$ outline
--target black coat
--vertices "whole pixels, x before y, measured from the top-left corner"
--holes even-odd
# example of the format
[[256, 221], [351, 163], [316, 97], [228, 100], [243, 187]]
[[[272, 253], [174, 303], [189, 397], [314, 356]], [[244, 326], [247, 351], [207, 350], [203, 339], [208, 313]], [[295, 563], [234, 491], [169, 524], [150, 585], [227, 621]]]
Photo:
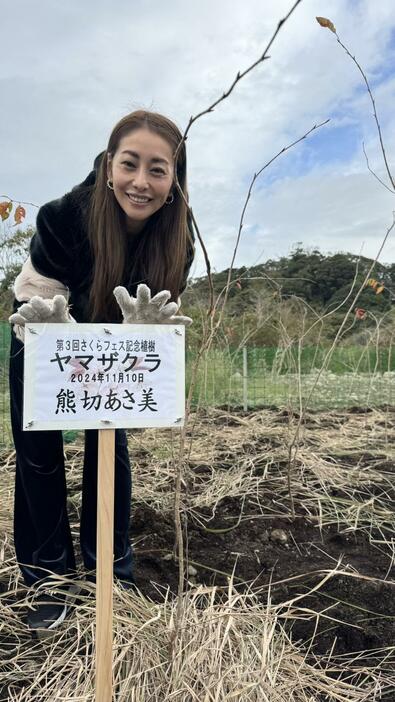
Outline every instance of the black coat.
[[[70, 294], [69, 302], [71, 315], [79, 322], [89, 322], [88, 305], [89, 292], [93, 277], [93, 260], [87, 233], [87, 214], [98, 167], [104, 151], [95, 160], [93, 169], [84, 181], [62, 197], [45, 204], [38, 211], [36, 223], [36, 232], [30, 241], [30, 256], [34, 269], [42, 275], [59, 281], [69, 288]], [[127, 288], [130, 294], [135, 294], [138, 283], [147, 281], [136, 271], [133, 280], [128, 279], [118, 282]], [[185, 288], [188, 275], [194, 256], [194, 250], [189, 243], [183, 281], [179, 291], [180, 295]], [[128, 253], [133, 256], [133, 249], [139, 240], [132, 240]], [[193, 239], [193, 231], [190, 217], [188, 214], [188, 225]], [[21, 303], [14, 302], [14, 310]]]

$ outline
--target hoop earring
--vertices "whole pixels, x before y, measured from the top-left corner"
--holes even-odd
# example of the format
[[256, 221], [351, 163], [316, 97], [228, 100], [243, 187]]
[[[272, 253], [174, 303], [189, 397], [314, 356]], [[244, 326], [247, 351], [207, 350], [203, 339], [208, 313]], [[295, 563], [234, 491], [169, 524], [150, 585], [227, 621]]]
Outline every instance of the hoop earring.
[[170, 196], [171, 198], [170, 200], [166, 199], [165, 202], [165, 204], [169, 204], [168, 205], [173, 203], [174, 199], [174, 196], [172, 192]]
[[107, 187], [112, 190], [114, 190], [113, 185], [109, 178], [107, 180]]

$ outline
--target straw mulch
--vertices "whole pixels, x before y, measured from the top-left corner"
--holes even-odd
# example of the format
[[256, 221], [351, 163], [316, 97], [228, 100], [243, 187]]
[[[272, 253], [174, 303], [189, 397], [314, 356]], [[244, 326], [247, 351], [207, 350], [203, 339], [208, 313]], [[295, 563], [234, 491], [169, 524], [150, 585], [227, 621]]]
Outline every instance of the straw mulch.
[[[281, 599], [269, 574], [264, 581], [244, 581], [232, 566], [224, 573], [220, 564], [223, 553], [218, 549], [216, 562], [210, 561], [211, 572], [221, 571], [220, 585], [206, 583], [203, 570], [191, 570], [187, 541], [185, 590], [173, 649], [169, 645], [177, 623], [177, 595], [174, 589], [159, 581], [137, 593], [114, 589], [114, 688], [117, 702], [194, 702], [252, 701], [275, 702], [355, 702], [395, 699], [394, 646], [383, 645], [371, 650], [336, 652], [336, 643], [318, 655], [312, 635], [302, 640], [292, 625], [310, 623], [316, 632], [323, 621], [328, 629], [337, 623], [336, 603], [326, 598], [318, 613], [311, 603], [335, 582], [395, 587], [393, 575], [394, 517], [393, 473], [394, 469], [394, 410], [386, 408], [367, 412], [308, 413], [299, 427], [296, 452], [288, 452], [298, 426], [298, 416], [287, 411], [261, 410], [248, 415], [220, 410], [202, 411], [191, 419], [182, 482], [182, 507], [185, 538], [198, 527], [208, 535], [225, 529], [223, 545], [244, 532], [246, 511], [255, 513], [259, 530], [271, 529], [290, 517], [289, 475], [296, 516], [319, 530], [333, 529], [339, 534], [358, 533], [387, 565], [376, 574], [342, 563], [341, 552], [316, 573], [309, 587], [289, 588]], [[33, 594], [22, 583], [12, 546], [12, 515], [14, 452], [8, 447], [1, 454], [0, 513], [1, 538], [0, 549], [0, 700], [51, 702], [57, 700], [94, 700], [94, 586], [79, 582], [85, 587], [62, 626], [44, 638], [33, 639], [22, 618]], [[173, 516], [175, 462], [178, 454], [178, 433], [148, 430], [129, 434], [130, 452], [133, 463], [133, 515], [147, 508], [167, 519]], [[77, 538], [83, 449], [80, 436], [75, 444], [65, 446], [72, 532]], [[287, 585], [301, 582], [298, 574], [291, 575], [289, 560], [296, 546], [302, 555], [304, 545], [277, 546], [270, 538], [260, 554], [274, 548], [277, 560], [283, 554]], [[245, 511], [231, 514], [222, 509], [234, 499]], [[53, 579], [52, 589], [62, 589], [69, 581]], [[166, 563], [176, 572], [178, 560], [173, 558]], [[141, 539], [134, 537], [132, 524], [131, 535], [137, 550]], [[394, 626], [395, 616], [388, 615], [387, 624]], [[361, 628], [361, 619], [346, 626]], [[155, 588], [156, 598], [148, 596]]]

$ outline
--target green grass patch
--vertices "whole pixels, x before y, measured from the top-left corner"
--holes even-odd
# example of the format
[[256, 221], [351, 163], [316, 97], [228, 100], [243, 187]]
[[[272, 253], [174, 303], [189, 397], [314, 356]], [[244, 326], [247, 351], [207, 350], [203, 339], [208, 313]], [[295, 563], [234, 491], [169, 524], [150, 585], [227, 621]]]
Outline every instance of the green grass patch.
[[[272, 371], [282, 375], [299, 372], [303, 374], [309, 374], [322, 367], [330, 347], [303, 347], [299, 356], [297, 345], [287, 349], [283, 349], [276, 347], [247, 347], [247, 358], [249, 371], [252, 375], [265, 373]], [[395, 371], [395, 354], [393, 348], [383, 347], [370, 346], [343, 346], [335, 348], [326, 369], [335, 374], [360, 373], [384, 373], [388, 371]], [[214, 349], [207, 355], [213, 364], [225, 363], [241, 371], [243, 364], [243, 352], [234, 350], [224, 351]], [[194, 351], [188, 351], [187, 356], [187, 362], [191, 363], [196, 355]]]
[[[247, 355], [247, 392], [248, 404], [250, 408], [268, 405], [298, 407], [301, 399], [304, 404], [308, 399], [309, 408], [326, 409], [355, 406], [379, 406], [395, 403], [395, 370], [388, 371], [389, 349], [382, 349], [381, 365], [375, 360], [371, 372], [366, 370], [373, 361], [373, 357], [365, 359], [362, 353], [363, 349], [354, 350], [345, 358], [338, 357], [325, 371], [320, 372], [320, 364], [313, 364], [307, 373], [309, 358], [306, 354], [303, 372], [297, 373], [297, 366], [291, 364], [289, 359], [265, 355], [266, 349], [251, 349]], [[223, 405], [240, 406], [244, 402], [243, 362], [240, 354], [231, 355], [212, 349], [201, 362], [193, 395], [193, 406], [200, 402], [209, 406]], [[190, 387], [193, 355], [188, 354], [186, 376], [187, 392]]]

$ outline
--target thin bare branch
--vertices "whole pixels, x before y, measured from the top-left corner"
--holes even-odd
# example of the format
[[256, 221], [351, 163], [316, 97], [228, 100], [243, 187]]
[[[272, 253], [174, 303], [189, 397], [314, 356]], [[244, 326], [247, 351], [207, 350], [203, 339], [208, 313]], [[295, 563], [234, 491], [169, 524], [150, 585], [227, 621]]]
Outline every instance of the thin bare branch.
[[385, 166], [392, 188], [395, 190], [395, 181], [391, 173], [387, 159], [386, 153], [383, 141], [381, 128], [376, 109], [375, 100], [365, 73], [358, 61], [350, 52], [346, 46], [342, 42], [337, 32], [335, 32], [338, 42], [357, 67], [365, 83], [373, 108], [373, 115], [376, 123], [380, 144], [382, 154]]
[[[227, 282], [225, 288], [225, 296], [217, 325], [217, 326], [221, 323], [222, 313], [226, 304], [233, 267], [239, 244], [242, 230], [244, 217], [251, 194], [255, 182], [262, 172], [266, 169], [280, 156], [305, 139], [314, 131], [327, 124], [330, 120], [328, 119], [323, 122], [315, 125], [311, 128], [302, 136], [297, 139], [287, 146], [283, 148], [278, 152], [263, 166], [254, 175], [249, 187], [246, 199], [243, 207], [239, 225], [238, 233], [231, 262], [228, 273]], [[214, 312], [216, 308], [214, 305]]]
[[180, 149], [187, 138], [191, 125], [204, 115], [214, 111], [215, 107], [229, 96], [239, 81], [262, 62], [268, 58], [268, 52], [280, 30], [302, 0], [296, 0], [286, 16], [279, 21], [277, 27], [267, 45], [262, 55], [252, 64], [242, 72], [238, 71], [236, 77], [230, 87], [216, 100], [207, 108], [196, 115], [191, 117], [180, 142], [178, 145], [174, 155], [174, 162], [175, 184], [178, 191], [187, 206], [192, 218], [198, 240], [202, 248], [206, 266], [210, 296], [210, 300], [208, 316], [211, 316], [214, 304], [214, 293], [211, 272], [211, 266], [205, 245], [199, 229], [185, 195], [182, 190], [177, 177], [177, 162]]
[[378, 181], [384, 187], [392, 194], [394, 195], [395, 191], [390, 188], [373, 170], [370, 166], [368, 157], [365, 149], [365, 145], [362, 141], [363, 151], [365, 156], [367, 167], [370, 172]]
[[25, 202], [17, 199], [11, 198], [7, 195], [0, 195], [0, 199], [2, 197], [4, 197], [11, 201], [9, 202], [17, 203], [23, 205], [27, 205], [35, 207], [39, 209], [40, 206], [34, 203], [29, 202]]

